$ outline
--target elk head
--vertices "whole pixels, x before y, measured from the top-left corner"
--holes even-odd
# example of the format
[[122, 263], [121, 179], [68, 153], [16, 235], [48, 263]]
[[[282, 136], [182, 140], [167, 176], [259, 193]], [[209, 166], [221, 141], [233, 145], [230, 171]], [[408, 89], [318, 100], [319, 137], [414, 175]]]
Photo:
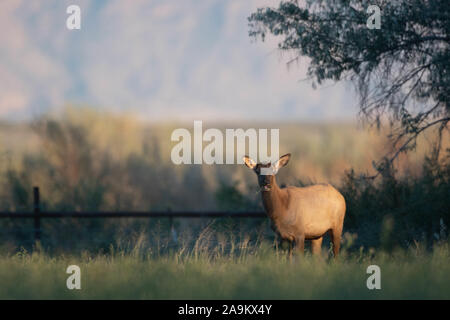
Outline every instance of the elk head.
[[260, 163], [257, 164], [254, 160], [247, 156], [243, 156], [243, 160], [246, 166], [253, 170], [256, 174], [258, 178], [258, 183], [261, 191], [270, 191], [275, 184], [276, 184], [274, 176], [275, 176], [279, 169], [283, 167], [288, 164], [291, 154], [285, 154], [278, 159], [274, 164], [268, 163], [264, 164]]

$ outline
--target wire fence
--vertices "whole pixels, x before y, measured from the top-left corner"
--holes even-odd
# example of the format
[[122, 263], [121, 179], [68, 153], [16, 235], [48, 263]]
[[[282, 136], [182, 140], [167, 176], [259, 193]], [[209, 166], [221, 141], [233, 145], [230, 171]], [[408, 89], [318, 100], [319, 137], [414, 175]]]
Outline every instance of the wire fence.
[[[168, 230], [168, 242], [176, 244], [181, 233], [185, 231], [180, 225], [179, 221], [184, 221], [192, 219], [200, 219], [213, 220], [221, 218], [226, 218], [236, 221], [257, 221], [264, 222], [266, 217], [265, 213], [261, 211], [206, 211], [202, 212], [194, 211], [160, 211], [138, 212], [134, 211], [102, 212], [60, 212], [42, 211], [39, 190], [38, 186], [33, 188], [34, 202], [34, 208], [32, 212], [0, 212], [1, 231], [7, 240], [6, 232], [10, 234], [9, 240], [13, 238], [18, 242], [28, 244], [40, 242], [44, 237], [47, 243], [60, 244], [87, 238], [98, 245], [110, 241], [125, 229], [125, 238], [130, 237], [129, 230], [137, 229], [136, 224], [142, 229], [151, 230], [156, 224], [150, 221], [158, 221], [158, 228]], [[111, 221], [122, 220], [127, 227], [121, 229], [117, 226], [111, 227]], [[146, 219], [146, 223], [136, 223], [136, 221]], [[81, 228], [85, 229], [84, 233], [79, 232]]]

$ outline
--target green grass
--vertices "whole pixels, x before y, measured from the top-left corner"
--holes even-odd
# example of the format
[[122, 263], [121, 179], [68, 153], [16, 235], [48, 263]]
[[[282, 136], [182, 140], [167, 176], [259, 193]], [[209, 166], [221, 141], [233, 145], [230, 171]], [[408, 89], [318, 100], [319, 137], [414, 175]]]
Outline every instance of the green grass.
[[[0, 299], [7, 299], [450, 299], [450, 249], [448, 244], [444, 243], [429, 251], [418, 248], [406, 250], [395, 250], [389, 254], [384, 252], [348, 253], [344, 251], [339, 260], [335, 261], [324, 258], [313, 258], [308, 254], [290, 261], [284, 252], [275, 250], [267, 244], [260, 244], [255, 248], [242, 247], [237, 250], [226, 253], [213, 249], [203, 250], [199, 248], [189, 251], [182, 249], [163, 255], [155, 255], [142, 249], [114, 252], [107, 255], [84, 253], [78, 256], [59, 255], [54, 257], [38, 251], [31, 254], [24, 252], [0, 256]], [[381, 290], [368, 290], [366, 286], [366, 269], [371, 263], [381, 267]], [[66, 268], [73, 263], [81, 268], [81, 290], [67, 290], [66, 285]]]

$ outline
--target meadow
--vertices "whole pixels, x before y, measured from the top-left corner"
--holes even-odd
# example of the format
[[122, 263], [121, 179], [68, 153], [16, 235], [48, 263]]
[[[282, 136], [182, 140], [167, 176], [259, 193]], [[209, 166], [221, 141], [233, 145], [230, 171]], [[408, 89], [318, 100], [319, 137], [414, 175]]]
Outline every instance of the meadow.
[[[167, 219], [88, 219], [42, 220], [43, 235], [40, 244], [33, 241], [33, 220], [0, 219], [0, 299], [92, 299], [187, 299], [191, 298], [256, 299], [383, 299], [450, 298], [448, 227], [450, 223], [450, 159], [448, 134], [443, 136], [443, 147], [439, 157], [432, 157], [432, 131], [419, 139], [415, 150], [399, 157], [394, 166], [375, 180], [361, 179], [361, 173], [374, 174], [373, 163], [390, 150], [386, 128], [376, 129], [352, 123], [285, 123], [251, 124], [204, 123], [205, 127], [228, 128], [280, 128], [280, 154], [292, 152], [292, 162], [277, 175], [278, 183], [300, 186], [329, 181], [343, 194], [347, 203], [342, 254], [338, 261], [330, 260], [329, 239], [325, 237], [322, 258], [314, 258], [307, 252], [305, 257], [288, 259], [284, 247], [277, 246], [267, 219], [173, 220], [177, 236], [174, 241]], [[170, 134], [174, 128], [192, 128], [190, 123], [145, 123], [130, 114], [105, 114], [89, 108], [71, 107], [56, 115], [50, 114], [22, 123], [0, 122], [0, 211], [32, 211], [32, 186], [40, 186], [42, 210], [58, 211], [221, 210], [262, 210], [255, 175], [242, 165], [190, 165], [176, 166], [170, 160]], [[82, 290], [67, 290], [65, 269], [72, 264], [80, 266], [82, 273]], [[366, 269], [371, 263], [381, 267], [382, 290], [368, 290]]]
[[[419, 246], [405, 250], [396, 250], [389, 254], [380, 251], [347, 253], [344, 249], [338, 261], [328, 260], [324, 254], [321, 258], [311, 256], [288, 258], [285, 251], [273, 248], [268, 242], [250, 246], [246, 243], [235, 243], [234, 250], [224, 253], [220, 246], [213, 248], [198, 247], [192, 251], [182, 248], [166, 255], [156, 256], [138, 246], [130, 252], [122, 251], [92, 255], [86, 252], [78, 256], [64, 255], [53, 257], [37, 249], [34, 253], [19, 252], [14, 255], [0, 256], [0, 299], [450, 299], [450, 253], [448, 243], [437, 244], [431, 252]], [[66, 286], [66, 268], [72, 264], [79, 265], [81, 272], [81, 290], [68, 290]], [[368, 290], [366, 283], [369, 276], [366, 272], [368, 265], [378, 265], [381, 271], [381, 289]]]

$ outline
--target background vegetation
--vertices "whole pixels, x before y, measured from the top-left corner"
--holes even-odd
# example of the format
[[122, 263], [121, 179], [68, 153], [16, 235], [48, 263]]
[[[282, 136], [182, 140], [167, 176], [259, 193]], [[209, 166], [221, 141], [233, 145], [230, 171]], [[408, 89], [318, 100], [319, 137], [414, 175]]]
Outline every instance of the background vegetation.
[[[175, 127], [191, 128], [193, 124], [157, 124], [141, 122], [132, 115], [119, 115], [100, 113], [88, 108], [67, 107], [61, 114], [44, 116], [31, 123], [4, 123], [0, 125], [1, 156], [0, 187], [0, 210], [5, 211], [32, 211], [32, 186], [40, 186], [43, 210], [55, 211], [178, 210], [262, 210], [255, 175], [242, 165], [189, 165], [175, 166], [170, 160], [170, 134]], [[427, 142], [433, 132], [422, 137], [416, 150], [397, 159], [394, 167], [384, 171], [383, 176], [375, 180], [361, 179], [359, 174], [373, 172], [372, 161], [389, 150], [389, 143], [383, 131], [361, 129], [350, 123], [325, 124], [267, 123], [259, 125], [264, 128], [280, 128], [280, 152], [292, 152], [292, 162], [277, 175], [278, 183], [300, 186], [320, 182], [331, 182], [344, 194], [348, 206], [344, 229], [352, 243], [351, 250], [367, 249], [371, 247], [391, 250], [398, 246], [406, 248], [420, 241], [430, 248], [434, 241], [448, 238], [449, 212], [449, 154], [442, 152], [439, 158], [429, 156], [432, 149]], [[125, 219], [105, 219], [87, 220], [66, 219], [62, 220], [43, 220], [43, 247], [48, 250], [78, 252], [88, 249], [97, 252], [109, 252], [111, 243], [116, 246], [119, 238], [129, 238], [146, 230], [149, 236], [164, 239], [173, 237], [167, 220]], [[176, 232], [193, 244], [206, 225], [221, 231], [247, 234], [253, 240], [260, 236], [270, 240], [274, 238], [266, 220], [224, 221], [194, 221], [187, 219], [174, 220]], [[2, 219], [0, 223], [0, 242], [5, 252], [14, 252], [23, 247], [30, 250], [33, 245], [32, 220]], [[247, 128], [245, 124], [204, 124], [217, 127]], [[443, 136], [444, 149], [448, 147], [448, 136]]]

